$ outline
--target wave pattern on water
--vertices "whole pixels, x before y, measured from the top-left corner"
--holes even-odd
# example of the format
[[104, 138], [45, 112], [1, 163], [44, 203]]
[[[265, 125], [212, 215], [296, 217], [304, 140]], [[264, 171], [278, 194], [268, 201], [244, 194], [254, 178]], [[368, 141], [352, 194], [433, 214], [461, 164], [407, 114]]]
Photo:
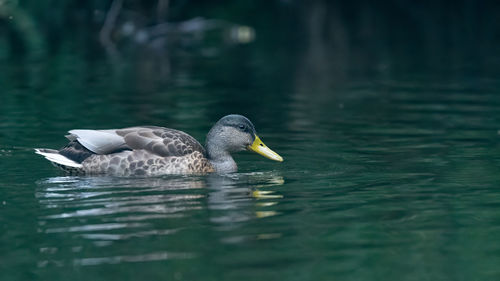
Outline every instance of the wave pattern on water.
[[[197, 257], [201, 254], [196, 242], [197, 234], [215, 226], [215, 230], [222, 234], [220, 241], [234, 241], [232, 231], [246, 221], [276, 215], [277, 213], [269, 209], [276, 204], [272, 201], [282, 197], [270, 191], [259, 191], [263, 188], [283, 184], [283, 178], [270, 174], [249, 173], [223, 176], [176, 176], [160, 178], [69, 177], [55, 177], [39, 181], [36, 194], [41, 210], [38, 220], [38, 232], [49, 241], [57, 237], [56, 243], [45, 245], [40, 248], [40, 255], [44, 257], [37, 265], [42, 268], [48, 266], [81, 266], [135, 262], [147, 262], [171, 259], [188, 259]], [[270, 239], [280, 235], [265, 233], [255, 233], [259, 239]], [[120, 255], [113, 255], [120, 244]]]

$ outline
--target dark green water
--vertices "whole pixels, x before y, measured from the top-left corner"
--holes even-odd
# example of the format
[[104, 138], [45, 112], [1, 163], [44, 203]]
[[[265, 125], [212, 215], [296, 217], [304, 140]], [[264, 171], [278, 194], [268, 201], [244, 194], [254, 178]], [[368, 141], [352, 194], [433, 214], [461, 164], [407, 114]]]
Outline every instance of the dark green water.
[[[170, 50], [159, 58], [155, 52], [143, 56], [138, 48], [121, 49], [121, 61], [110, 60], [101, 48], [85, 46], [71, 36], [42, 59], [0, 57], [0, 280], [482, 280], [500, 279], [500, 143], [500, 62], [496, 46], [484, 47], [480, 53], [465, 38], [459, 48], [442, 43], [420, 49], [400, 38], [398, 46], [368, 50], [349, 45], [311, 41], [296, 48], [285, 48], [283, 40], [265, 36], [284, 27], [273, 27], [251, 44], [219, 47], [208, 57], [199, 46], [189, 53]], [[114, 128], [148, 124], [182, 129], [202, 142], [213, 122], [230, 113], [244, 114], [252, 120], [262, 140], [286, 160], [280, 164], [250, 153], [236, 154], [239, 172], [231, 175], [173, 176], [153, 178], [66, 177], [33, 151], [35, 147], [57, 148], [65, 144], [64, 133], [73, 128]]]

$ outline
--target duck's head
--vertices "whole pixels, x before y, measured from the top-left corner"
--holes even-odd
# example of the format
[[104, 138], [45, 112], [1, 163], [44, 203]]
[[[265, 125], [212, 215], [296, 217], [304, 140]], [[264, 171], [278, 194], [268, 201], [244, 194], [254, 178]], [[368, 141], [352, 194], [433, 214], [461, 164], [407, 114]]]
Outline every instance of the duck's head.
[[241, 115], [232, 114], [223, 117], [213, 126], [207, 136], [207, 149], [210, 156], [215, 157], [219, 154], [224, 154], [236, 152], [244, 150], [250, 150], [272, 160], [283, 162], [283, 158], [264, 144], [257, 135], [254, 126], [250, 120]]

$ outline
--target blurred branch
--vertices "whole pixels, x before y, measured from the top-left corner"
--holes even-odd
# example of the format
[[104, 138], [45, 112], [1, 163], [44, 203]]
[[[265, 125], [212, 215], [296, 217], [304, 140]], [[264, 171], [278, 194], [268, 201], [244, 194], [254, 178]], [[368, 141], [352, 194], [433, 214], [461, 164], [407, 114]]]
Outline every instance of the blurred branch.
[[108, 53], [114, 58], [118, 58], [118, 53], [116, 49], [115, 45], [111, 39], [111, 33], [115, 25], [123, 4], [123, 0], [113, 0], [110, 9], [107, 14], [105, 21], [99, 35], [100, 41], [106, 49]]

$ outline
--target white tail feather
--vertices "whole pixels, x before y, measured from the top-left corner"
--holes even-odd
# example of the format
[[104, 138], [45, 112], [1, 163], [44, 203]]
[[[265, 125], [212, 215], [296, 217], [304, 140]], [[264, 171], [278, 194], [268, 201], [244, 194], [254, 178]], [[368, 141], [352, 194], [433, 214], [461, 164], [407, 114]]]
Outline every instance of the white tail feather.
[[35, 153], [39, 154], [43, 156], [48, 160], [52, 162], [56, 163], [60, 165], [77, 168], [81, 168], [82, 166], [81, 164], [74, 161], [60, 154], [56, 151], [54, 149], [54, 152], [43, 151], [43, 149], [35, 149]]

